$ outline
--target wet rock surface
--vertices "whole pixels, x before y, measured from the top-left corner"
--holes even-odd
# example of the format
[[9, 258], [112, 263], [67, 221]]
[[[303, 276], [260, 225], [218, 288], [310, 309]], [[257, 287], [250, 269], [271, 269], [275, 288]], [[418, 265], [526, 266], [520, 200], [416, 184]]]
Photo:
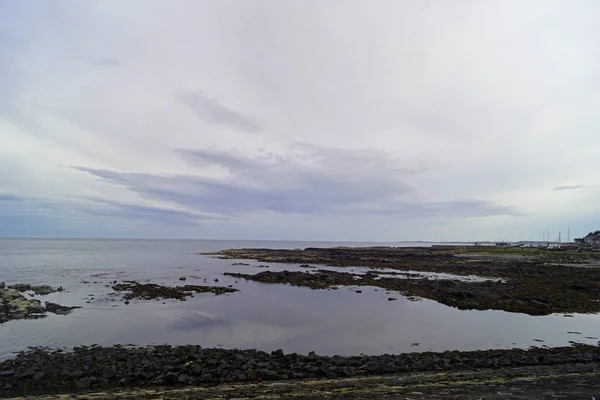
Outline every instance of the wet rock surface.
[[546, 315], [554, 313], [579, 313], [600, 312], [600, 268], [568, 267], [569, 263], [578, 265], [582, 262], [600, 259], [600, 253], [509, 249], [496, 250], [483, 253], [479, 250], [461, 248], [451, 249], [371, 247], [367, 248], [308, 248], [304, 250], [286, 250], [252, 249], [226, 250], [210, 254], [229, 259], [253, 259], [264, 262], [309, 263], [340, 267], [360, 266], [408, 271], [447, 273], [462, 276], [474, 276], [494, 279], [487, 281], [464, 281], [452, 279], [430, 279], [399, 272], [372, 273], [364, 275], [320, 270], [314, 273], [296, 271], [264, 272], [255, 275], [227, 273], [228, 275], [265, 283], [285, 283], [317, 289], [346, 285], [374, 286], [401, 292], [407, 296], [416, 296], [431, 299], [460, 309], [499, 310], [537, 315]]
[[600, 361], [600, 348], [596, 346], [580, 346], [548, 349], [475, 351], [470, 352], [416, 353], [393, 355], [341, 357], [325, 357], [314, 355], [285, 354], [280, 350], [269, 353], [253, 350], [204, 349], [198, 346], [160, 346], [143, 348], [117, 347], [78, 347], [70, 351], [35, 349], [25, 353], [20, 353], [13, 359], [0, 363], [0, 397], [69, 391], [82, 391], [131, 386], [141, 387], [160, 386], [181, 386], [236, 382], [252, 382], [297, 379], [333, 379], [433, 371], [437, 372], [464, 371], [476, 369], [522, 368], [546, 366], [595, 365]]
[[51, 293], [63, 291], [62, 287], [55, 289], [48, 285], [35, 285], [19, 283], [14, 285], [9, 286], [9, 289], [13, 289], [22, 292], [31, 291], [38, 295], [47, 295]]
[[0, 323], [15, 319], [22, 319], [38, 317], [45, 312], [45, 310], [40, 301], [35, 299], [27, 299], [18, 291], [14, 289], [0, 289]]
[[218, 295], [235, 292], [239, 289], [228, 287], [189, 285], [172, 287], [149, 283], [141, 283], [134, 281], [125, 281], [125, 282], [114, 284], [111, 288], [117, 292], [126, 292], [123, 297], [124, 300], [140, 299], [143, 300], [166, 299], [176, 299], [181, 301], [185, 301], [187, 297], [193, 296], [196, 293], [211, 293]]
[[45, 302], [45, 308], [47, 312], [49, 312], [60, 315], [65, 315], [70, 314], [72, 310], [77, 309], [83, 307], [75, 306], [74, 307], [62, 306], [62, 305], [50, 302]]
[[0, 324], [10, 320], [21, 319], [35, 319], [45, 317], [45, 312], [50, 312], [64, 315], [70, 313], [73, 309], [81, 307], [66, 307], [55, 303], [47, 302], [44, 307], [40, 300], [25, 298], [18, 289], [0, 289]]

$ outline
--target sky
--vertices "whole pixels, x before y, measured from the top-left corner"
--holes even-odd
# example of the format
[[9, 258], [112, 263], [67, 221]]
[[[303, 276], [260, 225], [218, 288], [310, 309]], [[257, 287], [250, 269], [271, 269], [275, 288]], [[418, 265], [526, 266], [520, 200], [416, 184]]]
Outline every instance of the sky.
[[600, 227], [600, 30], [600, 2], [593, 0], [418, 0], [171, 0], [57, 0], [50, 2], [0, 0], [0, 236], [51, 237], [105, 237], [380, 241], [434, 240], [540, 240], [546, 230], [550, 238], [582, 236]]

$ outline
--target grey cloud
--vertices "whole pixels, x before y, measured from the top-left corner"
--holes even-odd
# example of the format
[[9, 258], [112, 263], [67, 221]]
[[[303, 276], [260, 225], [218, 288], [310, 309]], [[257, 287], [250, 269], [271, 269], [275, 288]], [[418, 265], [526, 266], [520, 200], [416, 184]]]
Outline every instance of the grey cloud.
[[104, 208], [84, 210], [88, 214], [98, 216], [114, 217], [126, 219], [133, 219], [150, 221], [164, 225], [194, 225], [200, 222], [198, 216], [184, 211], [162, 209], [153, 207], [126, 204], [122, 204], [114, 202], [104, 202], [108, 207]]
[[19, 202], [24, 201], [26, 200], [22, 197], [14, 195], [8, 194], [0, 194], [0, 202]]
[[0, 202], [5, 204], [0, 210], [0, 217], [35, 215], [57, 216], [78, 212], [93, 216], [121, 218], [125, 220], [138, 220], [154, 222], [164, 225], [194, 225], [207, 218], [185, 211], [167, 209], [156, 207], [137, 205], [104, 200], [85, 198], [80, 198], [76, 205], [68, 205], [43, 199], [9, 194], [0, 194]]
[[214, 150], [180, 150], [182, 157], [193, 166], [219, 166], [227, 170], [229, 178], [221, 180], [189, 175], [160, 175], [137, 173], [126, 173], [81, 167], [76, 168], [112, 183], [125, 187], [150, 199], [168, 202], [203, 212], [236, 215], [268, 211], [283, 213], [292, 213], [326, 215], [371, 214], [388, 213], [419, 217], [438, 216], [460, 216], [517, 215], [518, 212], [509, 207], [500, 206], [480, 200], [464, 200], [447, 202], [415, 204], [408, 200], [412, 189], [402, 180], [427, 167], [413, 168], [401, 167], [384, 153], [368, 151], [363, 152], [324, 148], [298, 144], [296, 154], [287, 158], [266, 153], [257, 158], [250, 158], [233, 152], [227, 153]]
[[585, 185], [566, 185], [564, 186], [559, 186], [554, 188], [553, 190], [556, 191], [573, 190], [582, 189], [586, 187]]
[[202, 92], [186, 91], [179, 94], [178, 98], [194, 112], [200, 118], [210, 123], [228, 125], [249, 133], [257, 133], [261, 131], [260, 127], [250, 118], [234, 110], [223, 105], [219, 101], [206, 97]]

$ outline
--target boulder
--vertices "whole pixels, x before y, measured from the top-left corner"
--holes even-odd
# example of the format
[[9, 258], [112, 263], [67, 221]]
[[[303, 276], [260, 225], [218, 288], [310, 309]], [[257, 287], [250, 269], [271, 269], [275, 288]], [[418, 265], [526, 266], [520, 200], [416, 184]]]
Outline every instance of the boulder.
[[80, 307], [72, 307], [64, 306], [54, 303], [50, 302], [46, 302], [46, 311], [51, 312], [58, 315], [66, 315], [70, 313], [73, 309], [82, 308]]

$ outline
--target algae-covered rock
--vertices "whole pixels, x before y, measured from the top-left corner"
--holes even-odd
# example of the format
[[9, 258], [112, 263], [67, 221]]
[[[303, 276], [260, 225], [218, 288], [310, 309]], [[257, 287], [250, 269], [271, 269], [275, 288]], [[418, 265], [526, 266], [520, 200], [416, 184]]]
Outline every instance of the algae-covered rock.
[[5, 322], [13, 319], [36, 318], [45, 312], [45, 310], [42, 306], [40, 301], [35, 299], [26, 299], [18, 290], [12, 289], [0, 289], [0, 322]]

